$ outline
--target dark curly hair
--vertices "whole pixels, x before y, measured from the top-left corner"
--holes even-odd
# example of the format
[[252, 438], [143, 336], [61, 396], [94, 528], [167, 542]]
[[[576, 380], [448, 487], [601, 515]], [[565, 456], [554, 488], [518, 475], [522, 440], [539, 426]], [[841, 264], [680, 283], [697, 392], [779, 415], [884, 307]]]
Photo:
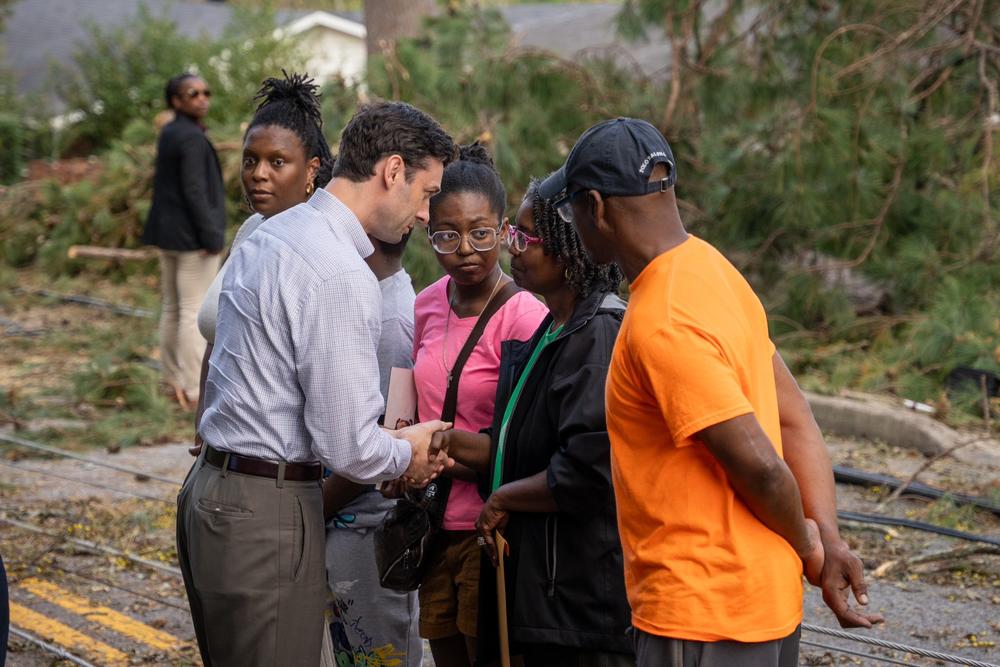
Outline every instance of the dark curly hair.
[[376, 163], [384, 157], [395, 154], [401, 156], [406, 167], [406, 180], [411, 180], [416, 170], [425, 169], [428, 159], [439, 159], [447, 166], [455, 158], [456, 150], [454, 142], [440, 124], [427, 114], [406, 103], [382, 101], [361, 107], [347, 124], [341, 135], [338, 157], [333, 170], [333, 177], [342, 177], [354, 182], [364, 182], [373, 176]]
[[433, 221], [436, 207], [450, 194], [465, 192], [481, 194], [489, 201], [491, 211], [497, 215], [498, 223], [502, 219], [506, 204], [506, 193], [488, 150], [478, 142], [460, 147], [458, 160], [448, 165], [443, 173], [440, 191], [430, 199], [430, 216]]
[[536, 233], [542, 240], [542, 246], [545, 254], [557, 260], [565, 267], [567, 281], [571, 288], [581, 297], [586, 297], [596, 290], [616, 292], [624, 276], [617, 264], [612, 263], [601, 265], [594, 263], [572, 224], [564, 221], [557, 213], [551, 201], [541, 197], [538, 190], [540, 181], [536, 179], [531, 179], [524, 199], [530, 200]]
[[319, 158], [320, 166], [314, 178], [314, 185], [317, 189], [323, 187], [330, 181], [335, 160], [323, 133], [319, 89], [307, 74], [289, 74], [282, 69], [283, 78], [267, 78], [253, 99], [260, 102], [246, 131], [261, 126], [279, 126], [294, 132], [299, 138], [305, 148], [307, 159]]

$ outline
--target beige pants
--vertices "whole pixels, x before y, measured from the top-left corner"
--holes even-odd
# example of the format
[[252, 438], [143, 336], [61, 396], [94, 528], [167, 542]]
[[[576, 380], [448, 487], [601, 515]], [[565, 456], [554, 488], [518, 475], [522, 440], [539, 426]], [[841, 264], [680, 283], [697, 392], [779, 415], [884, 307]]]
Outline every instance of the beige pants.
[[200, 251], [178, 251], [160, 250], [162, 310], [160, 324], [161, 361], [165, 381], [183, 390], [190, 401], [194, 402], [198, 398], [201, 363], [206, 344], [197, 328], [197, 313], [207, 290], [219, 269], [220, 254], [211, 255]]

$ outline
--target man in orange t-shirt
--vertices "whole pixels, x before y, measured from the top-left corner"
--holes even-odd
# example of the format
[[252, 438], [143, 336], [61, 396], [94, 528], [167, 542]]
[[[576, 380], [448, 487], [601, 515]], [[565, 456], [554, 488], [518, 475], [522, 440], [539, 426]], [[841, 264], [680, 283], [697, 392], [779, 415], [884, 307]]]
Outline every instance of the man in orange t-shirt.
[[745, 279], [714, 247], [684, 231], [673, 192], [677, 172], [671, 150], [663, 136], [646, 121], [621, 118], [597, 124], [581, 136], [562, 168], [542, 183], [541, 190], [567, 219], [573, 220], [589, 252], [600, 262], [618, 261], [630, 282], [631, 300], [615, 347], [606, 389], [608, 428], [612, 445], [612, 465], [638, 665], [732, 665], [785, 667], [797, 664], [802, 605], [802, 574], [824, 590], [824, 598], [844, 627], [869, 627], [882, 617], [860, 613], [847, 605], [850, 590], [863, 606], [868, 600], [860, 561], [844, 544], [837, 527], [834, 484], [825, 445], [802, 394], [770, 341], [765, 310]]

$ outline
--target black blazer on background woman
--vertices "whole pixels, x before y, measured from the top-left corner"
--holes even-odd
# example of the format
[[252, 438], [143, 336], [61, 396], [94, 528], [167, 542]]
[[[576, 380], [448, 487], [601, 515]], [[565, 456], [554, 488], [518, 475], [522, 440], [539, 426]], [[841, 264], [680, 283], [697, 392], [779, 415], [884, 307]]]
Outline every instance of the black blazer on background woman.
[[188, 116], [178, 113], [176, 119], [163, 127], [158, 141], [153, 189], [152, 204], [142, 238], [142, 242], [167, 250], [188, 251], [205, 250], [216, 253], [223, 249], [225, 226], [225, 191], [219, 162], [215, 151], [200, 125]]

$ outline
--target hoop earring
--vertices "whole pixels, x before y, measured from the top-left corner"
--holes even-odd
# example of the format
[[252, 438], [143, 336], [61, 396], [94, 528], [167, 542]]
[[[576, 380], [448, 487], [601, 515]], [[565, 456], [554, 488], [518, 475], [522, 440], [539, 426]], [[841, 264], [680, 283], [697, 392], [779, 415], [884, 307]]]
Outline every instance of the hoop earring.
[[309, 196], [311, 195], [314, 189], [314, 185], [311, 181], [307, 183], [306, 190], [306, 195]]
[[243, 196], [244, 202], [251, 213], [255, 213], [257, 212], [253, 206], [249, 198], [244, 191]]

